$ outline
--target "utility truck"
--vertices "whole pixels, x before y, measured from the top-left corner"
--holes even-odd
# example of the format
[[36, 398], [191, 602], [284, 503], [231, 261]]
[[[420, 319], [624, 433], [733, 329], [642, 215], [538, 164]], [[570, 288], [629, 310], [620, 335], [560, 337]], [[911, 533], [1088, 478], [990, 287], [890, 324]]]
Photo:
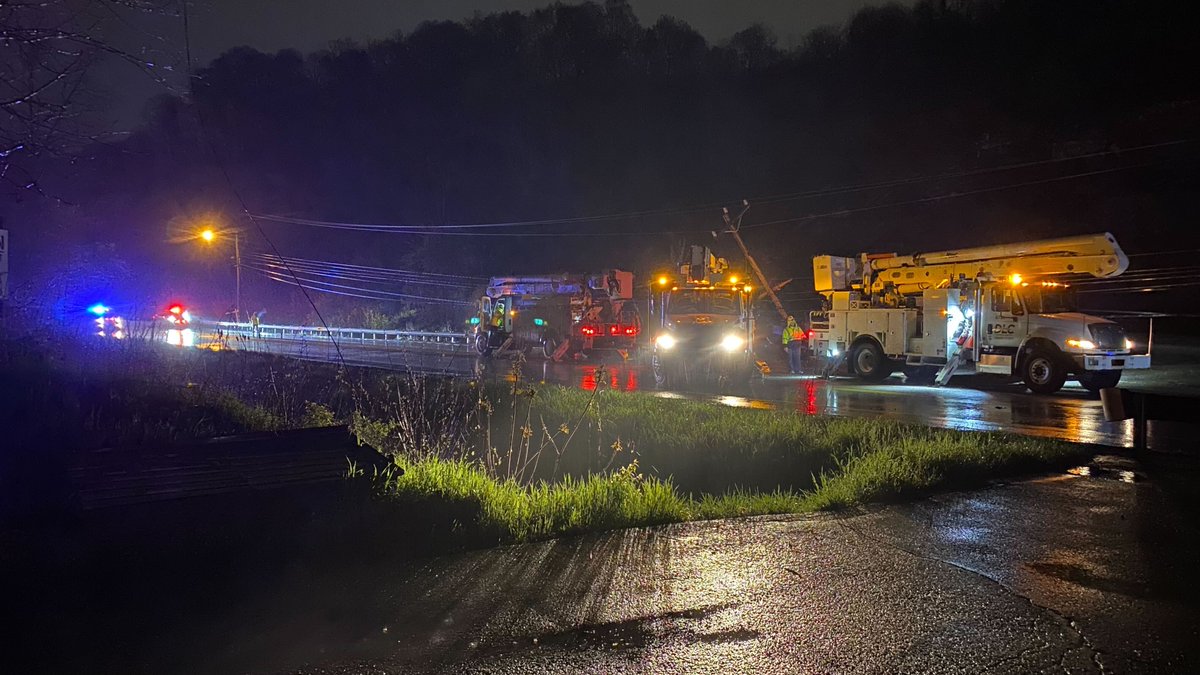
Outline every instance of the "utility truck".
[[631, 350], [635, 348], [642, 327], [634, 298], [634, 275], [629, 272], [613, 269], [593, 274], [556, 274], [525, 276], [492, 277], [477, 306], [477, 313], [469, 321], [476, 349], [481, 355], [489, 356], [498, 351], [532, 351], [554, 360], [584, 355], [595, 349]]
[[825, 309], [811, 313], [810, 345], [815, 355], [826, 358], [826, 375], [846, 363], [850, 372], [865, 381], [879, 381], [900, 370], [915, 379], [944, 386], [954, 375], [989, 373], [1020, 379], [1034, 393], [1053, 393], [1072, 376], [1090, 391], [1116, 386], [1124, 370], [1150, 367], [1149, 353], [1138, 353], [1118, 323], [1078, 312], [1072, 280], [1085, 275], [1101, 278], [1115, 277], [1126, 270], [1129, 261], [1111, 234], [1100, 234], [908, 255], [862, 253], [858, 257], [818, 256], [813, 259], [815, 290], [824, 297]]
[[692, 245], [686, 249], [674, 272], [657, 275], [651, 295], [654, 335], [651, 359], [656, 384], [660, 387], [684, 385], [696, 380], [727, 381], [754, 372], [755, 363], [752, 350], [755, 334], [755, 320], [752, 310], [751, 285], [745, 283], [744, 276], [730, 270], [726, 259], [715, 257], [707, 247]]

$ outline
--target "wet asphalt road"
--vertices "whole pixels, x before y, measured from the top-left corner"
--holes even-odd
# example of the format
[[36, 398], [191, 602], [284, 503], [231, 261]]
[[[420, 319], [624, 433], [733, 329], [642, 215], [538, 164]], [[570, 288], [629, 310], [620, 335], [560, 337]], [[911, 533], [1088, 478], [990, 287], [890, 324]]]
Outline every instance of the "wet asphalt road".
[[850, 513], [802, 517], [737, 519], [624, 531], [405, 562], [390, 560], [319, 572], [296, 565], [278, 580], [268, 595], [206, 614], [202, 625], [157, 636], [156, 651], [129, 659], [144, 672], [363, 673], [855, 673], [1198, 672], [1200, 591], [1192, 580], [1200, 547], [1198, 468], [1192, 459], [1155, 457], [1153, 466], [1108, 456], [1080, 475], [1066, 474]]
[[[649, 369], [611, 357], [602, 363], [556, 363], [532, 359], [523, 366], [523, 376], [533, 380], [587, 388], [603, 386], [622, 391], [649, 391], [664, 395], [703, 399], [726, 405], [794, 410], [798, 414], [888, 418], [907, 423], [972, 431], [1004, 431], [1114, 447], [1134, 447], [1133, 422], [1107, 422], [1099, 398], [1073, 383], [1055, 395], [1033, 395], [1019, 385], [988, 378], [958, 378], [947, 388], [907, 385], [898, 376], [880, 384], [864, 384], [850, 378], [772, 377], [719, 392], [700, 388], [657, 392]], [[342, 344], [342, 356], [347, 364], [434, 373], [503, 377], [508, 374], [512, 361], [497, 359], [489, 364], [480, 363], [469, 350], [445, 353], [397, 350]], [[315, 360], [334, 361], [338, 358], [330, 344], [249, 340], [234, 346]], [[1159, 380], [1173, 383], [1171, 388], [1185, 388], [1174, 381], [1181, 378], [1194, 388], [1200, 375], [1190, 364], [1157, 366], [1153, 373], [1132, 373], [1128, 382], [1141, 389], [1153, 388]], [[1190, 432], [1165, 423], [1150, 423], [1149, 447], [1174, 451], [1190, 447]]]

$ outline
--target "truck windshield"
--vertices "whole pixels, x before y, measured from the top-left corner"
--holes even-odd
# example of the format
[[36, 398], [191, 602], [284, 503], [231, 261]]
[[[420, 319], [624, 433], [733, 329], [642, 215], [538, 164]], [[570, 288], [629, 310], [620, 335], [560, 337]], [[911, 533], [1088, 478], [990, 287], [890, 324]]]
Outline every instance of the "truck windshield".
[[739, 312], [737, 297], [733, 292], [712, 290], [680, 290], [671, 292], [667, 299], [667, 314], [712, 314], [735, 315]]
[[1047, 314], [1071, 312], [1077, 311], [1077, 300], [1074, 288], [1061, 286], [1030, 286], [1022, 289], [1021, 294], [1026, 310], [1033, 314]]

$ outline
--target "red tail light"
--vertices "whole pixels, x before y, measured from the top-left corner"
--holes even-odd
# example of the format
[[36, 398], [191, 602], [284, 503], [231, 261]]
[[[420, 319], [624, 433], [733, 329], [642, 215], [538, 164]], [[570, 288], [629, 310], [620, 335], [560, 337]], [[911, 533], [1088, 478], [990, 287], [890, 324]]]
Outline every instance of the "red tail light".
[[638, 330], [637, 326], [629, 325], [631, 326], [625, 326], [623, 330], [624, 334], [628, 336], [635, 336], [638, 334]]
[[614, 336], [620, 334], [620, 325], [614, 324], [609, 326], [609, 334]]
[[598, 330], [596, 326], [584, 325], [580, 329], [581, 334], [588, 336], [593, 336], [597, 334]]

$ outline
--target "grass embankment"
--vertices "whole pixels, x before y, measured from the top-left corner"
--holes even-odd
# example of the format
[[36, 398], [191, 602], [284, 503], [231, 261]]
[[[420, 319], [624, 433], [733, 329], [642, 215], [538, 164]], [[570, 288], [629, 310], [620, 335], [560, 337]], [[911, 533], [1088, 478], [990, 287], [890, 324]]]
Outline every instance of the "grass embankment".
[[0, 429], [4, 429], [0, 455], [0, 518], [60, 507], [69, 493], [68, 467], [80, 454], [103, 448], [152, 452], [183, 442], [238, 433], [334, 423], [332, 410], [309, 402], [308, 397], [323, 393], [322, 401], [336, 402], [336, 381], [318, 366], [292, 370], [288, 364], [262, 356], [175, 349], [136, 340], [114, 341], [88, 336], [77, 338], [52, 335], [44, 338], [0, 339]]
[[[552, 386], [537, 392], [530, 417], [551, 429], [560, 424], [577, 424], [588, 453], [610, 447], [610, 439], [620, 439], [624, 448], [635, 444], [639, 458], [616, 471], [538, 481], [528, 485], [490, 476], [477, 461], [431, 458], [403, 462], [404, 475], [389, 481], [390, 490], [403, 499], [442, 500], [473, 507], [479, 522], [471, 524], [503, 540], [523, 541], [589, 531], [723, 517], [810, 512], [922, 494], [935, 489], [967, 486], [1000, 476], [1062, 466], [1087, 455], [1079, 445], [996, 433], [969, 433], [909, 426], [883, 420], [806, 417], [787, 412], [717, 406], [700, 402], [612, 392], [589, 393]], [[683, 490], [672, 475], [688, 475], [691, 487]], [[643, 475], [651, 457], [658, 475]], [[724, 484], [715, 473], [724, 470]]]

